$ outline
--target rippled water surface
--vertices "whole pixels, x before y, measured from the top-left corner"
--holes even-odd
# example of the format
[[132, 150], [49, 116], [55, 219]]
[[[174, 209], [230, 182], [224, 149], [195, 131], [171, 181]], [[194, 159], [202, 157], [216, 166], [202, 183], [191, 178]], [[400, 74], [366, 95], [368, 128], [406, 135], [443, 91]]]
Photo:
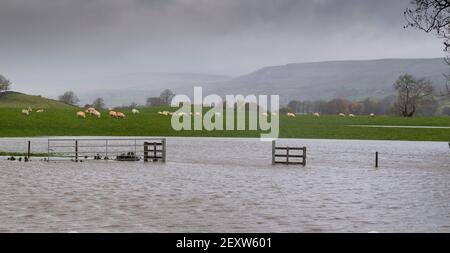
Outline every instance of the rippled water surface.
[[[160, 163], [88, 161], [83, 163], [63, 162], [43, 162], [36, 158], [30, 163], [11, 162], [0, 157], [0, 232], [262, 232], [450, 232], [450, 150], [447, 143], [417, 142], [307, 140], [283, 140], [279, 143], [308, 147], [308, 164], [305, 168], [297, 166], [271, 166], [271, 144], [250, 139], [168, 138], [167, 143], [167, 164]], [[0, 139], [0, 151], [26, 151], [26, 139]], [[33, 139], [33, 152], [45, 151], [46, 143], [44, 139]], [[374, 169], [374, 155], [376, 151], [380, 152], [380, 169]]]

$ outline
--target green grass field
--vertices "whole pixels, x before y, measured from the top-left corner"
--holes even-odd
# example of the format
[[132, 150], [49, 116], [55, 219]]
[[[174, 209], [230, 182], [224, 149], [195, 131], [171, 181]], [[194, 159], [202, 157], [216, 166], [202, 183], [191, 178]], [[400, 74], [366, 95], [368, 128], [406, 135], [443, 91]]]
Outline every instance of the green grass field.
[[[74, 116], [79, 109], [75, 108], [63, 109], [48, 109], [43, 113], [32, 113], [28, 116], [22, 116], [20, 108], [0, 108], [0, 137], [25, 137], [48, 136], [194, 136], [217, 137], [260, 137], [260, 131], [176, 131], [171, 128], [171, 118], [167, 116], [161, 116], [157, 112], [169, 108], [153, 108], [141, 109], [140, 115], [132, 115], [130, 111], [124, 111], [128, 117], [124, 120], [113, 119], [108, 117], [105, 111], [100, 119], [89, 116], [85, 119], [79, 119]], [[349, 125], [382, 125], [405, 126], [443, 126], [450, 127], [450, 117], [427, 117], [407, 118], [380, 116], [372, 118], [365, 116], [358, 116], [354, 118], [333, 116], [324, 116], [317, 118], [310, 116], [299, 116], [295, 118], [289, 118], [285, 116], [280, 116], [280, 138], [287, 138], [347, 139], [378, 140], [440, 141], [450, 141], [450, 129], [422, 129], [400, 128], [373, 128], [351, 127]]]

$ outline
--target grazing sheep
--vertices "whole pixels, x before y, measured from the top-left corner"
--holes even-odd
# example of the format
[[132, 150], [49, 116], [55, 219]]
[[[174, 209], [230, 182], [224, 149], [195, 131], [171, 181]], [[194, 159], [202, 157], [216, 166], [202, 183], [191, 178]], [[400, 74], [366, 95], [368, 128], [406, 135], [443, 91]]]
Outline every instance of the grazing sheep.
[[201, 116], [201, 113], [199, 112], [195, 112], [195, 116]]
[[26, 109], [30, 112], [32, 112], [33, 111], [31, 107], [29, 107]]
[[40, 109], [35, 112], [40, 113], [44, 112], [44, 109]]
[[355, 115], [353, 114], [349, 114], [349, 117], [355, 117]]
[[135, 115], [140, 113], [140, 111], [136, 109], [132, 109], [132, 114], [134, 114]]
[[108, 115], [111, 117], [117, 117], [117, 112], [113, 111], [109, 111]]
[[27, 109], [22, 109], [22, 113], [21, 111], [22, 115], [24, 115], [28, 116], [29, 114], [29, 110]]
[[97, 111], [95, 108], [91, 107], [87, 108], [85, 111], [85, 113], [94, 114], [95, 111]]
[[370, 113], [370, 117], [375, 117], [375, 114], [374, 113]]
[[126, 118], [125, 114], [121, 112], [117, 112], [117, 118], [124, 119]]
[[313, 116], [316, 117], [320, 117], [320, 113], [314, 113]]
[[221, 113], [219, 112], [215, 112], [215, 116], [220, 117], [221, 115]]
[[76, 113], [77, 118], [86, 118], [86, 116], [85, 112], [80, 111]]
[[269, 115], [267, 114], [269, 113], [265, 112], [261, 114], [266, 117]]
[[339, 113], [338, 116], [343, 117], [347, 116], [343, 113]]
[[279, 115], [278, 114], [274, 112], [270, 115], [275, 116]]
[[114, 109], [110, 107], [109, 106], [108, 111], [112, 111]]
[[291, 118], [293, 118], [297, 116], [293, 113], [287, 113], [287, 116]]
[[96, 110], [91, 113], [91, 114], [97, 117], [98, 118], [102, 117], [101, 116], [101, 113], [98, 111]]

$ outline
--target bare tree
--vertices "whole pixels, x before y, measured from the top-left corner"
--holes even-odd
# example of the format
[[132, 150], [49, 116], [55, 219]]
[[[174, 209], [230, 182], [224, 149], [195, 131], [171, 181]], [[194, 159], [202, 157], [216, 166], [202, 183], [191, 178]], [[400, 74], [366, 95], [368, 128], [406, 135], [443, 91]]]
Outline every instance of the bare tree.
[[5, 76], [0, 75], [0, 92], [8, 91], [10, 89], [11, 83], [9, 80], [4, 77]]
[[95, 99], [93, 103], [92, 102], [93, 107], [99, 109], [103, 109], [105, 107], [104, 100], [103, 98], [99, 98]]
[[172, 99], [175, 95], [170, 89], [167, 89], [163, 91], [160, 95], [161, 100], [166, 104], [170, 104]]
[[[449, 52], [450, 46], [450, 0], [411, 0], [412, 8], [407, 8], [404, 14], [408, 23], [405, 28], [411, 27], [425, 31], [427, 33], [435, 33], [440, 38], [444, 40], [444, 51]], [[441, 91], [441, 95], [446, 96], [450, 96], [450, 88], [447, 80], [446, 90], [443, 94]], [[450, 66], [449, 60], [447, 56], [446, 62]], [[450, 75], [446, 75], [446, 79], [450, 80]]]
[[79, 103], [79, 99], [78, 98], [73, 91], [68, 91], [63, 94], [64, 95], [59, 96], [59, 100], [67, 104], [72, 105], [77, 105]]
[[408, 23], [405, 27], [413, 27], [424, 31], [428, 33], [434, 32], [438, 37], [444, 40], [445, 51], [447, 51], [450, 47], [450, 0], [411, 0], [412, 8], [407, 8], [404, 14], [406, 18]]
[[433, 91], [433, 87], [430, 81], [423, 79], [416, 80], [413, 76], [407, 74], [399, 77], [393, 86], [398, 92], [397, 100], [395, 106], [397, 109], [399, 114], [405, 117], [412, 117], [418, 111], [418, 107], [427, 102], [427, 98], [432, 98]]

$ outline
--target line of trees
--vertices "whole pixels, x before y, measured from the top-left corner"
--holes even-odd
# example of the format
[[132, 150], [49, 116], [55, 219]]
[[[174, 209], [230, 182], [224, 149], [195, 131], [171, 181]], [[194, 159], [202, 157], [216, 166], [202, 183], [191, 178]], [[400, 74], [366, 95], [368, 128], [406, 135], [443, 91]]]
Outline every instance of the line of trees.
[[340, 113], [360, 115], [367, 115], [371, 113], [374, 113], [378, 115], [385, 114], [393, 114], [392, 107], [395, 101], [395, 96], [389, 96], [381, 99], [367, 98], [363, 100], [359, 101], [351, 101], [346, 99], [340, 98], [333, 99], [328, 101], [321, 100], [313, 101], [300, 101], [296, 100], [290, 101], [286, 109], [292, 112], [302, 114], [307, 114], [318, 113], [326, 115], [335, 115]]
[[[439, 108], [439, 104], [435, 98], [432, 83], [425, 79], [417, 79], [410, 75], [406, 74], [399, 77], [397, 81], [392, 85], [397, 92], [397, 96], [393, 95], [379, 99], [369, 98], [357, 101], [351, 101], [346, 99], [340, 98], [333, 99], [329, 101], [300, 101], [294, 100], [290, 102], [285, 110], [297, 113], [304, 114], [319, 113], [333, 115], [340, 113], [362, 115], [367, 115], [373, 113], [379, 115], [399, 115], [405, 117], [411, 117], [416, 115], [427, 116], [433, 116]], [[443, 113], [449, 112], [450, 110], [444, 108]]]
[[[159, 97], [151, 97], [147, 98], [147, 106], [159, 106], [170, 105], [171, 101], [175, 95], [175, 93], [169, 89], [165, 89], [167, 90], [162, 91]], [[58, 97], [58, 100], [66, 104], [77, 106], [80, 100], [76, 94], [72, 91], [67, 91]], [[92, 102], [92, 104], [87, 104], [83, 107], [93, 107], [99, 109], [105, 109], [105, 102], [103, 98], [99, 97]], [[134, 102], [127, 106], [122, 106], [129, 108], [135, 108], [139, 106]]]

